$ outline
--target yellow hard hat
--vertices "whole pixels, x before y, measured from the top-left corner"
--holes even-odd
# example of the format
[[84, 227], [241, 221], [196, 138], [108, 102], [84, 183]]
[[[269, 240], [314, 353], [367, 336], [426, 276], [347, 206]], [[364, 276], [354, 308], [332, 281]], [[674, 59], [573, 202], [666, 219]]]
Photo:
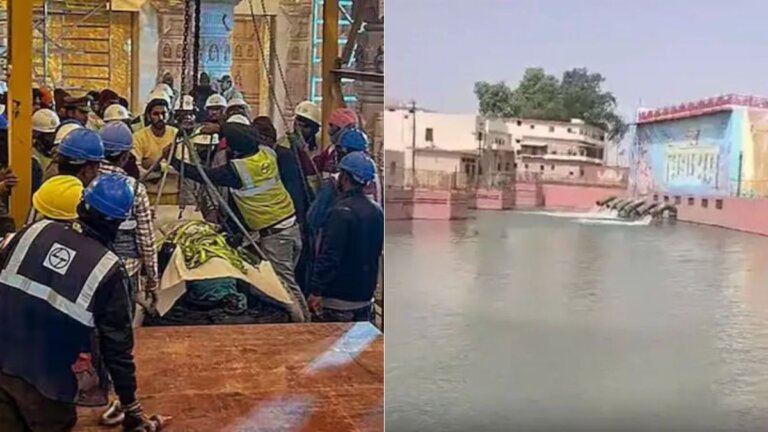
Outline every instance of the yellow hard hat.
[[312, 121], [317, 124], [320, 125], [322, 121], [320, 108], [314, 103], [310, 101], [303, 101], [296, 106], [295, 113], [296, 115]]
[[77, 207], [81, 199], [84, 188], [82, 183], [77, 177], [64, 175], [58, 175], [51, 178], [42, 184], [38, 190], [34, 193], [32, 201], [34, 209], [47, 218], [61, 220], [72, 220], [77, 218]]

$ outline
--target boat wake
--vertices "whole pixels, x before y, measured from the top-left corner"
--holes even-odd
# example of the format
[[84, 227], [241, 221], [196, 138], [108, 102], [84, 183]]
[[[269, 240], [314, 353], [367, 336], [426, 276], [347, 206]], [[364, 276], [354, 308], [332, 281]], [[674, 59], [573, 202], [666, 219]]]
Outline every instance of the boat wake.
[[589, 212], [558, 212], [532, 211], [520, 212], [518, 213], [537, 215], [562, 218], [581, 219], [610, 220], [619, 220], [618, 214], [614, 211], [596, 211], [594, 210]]

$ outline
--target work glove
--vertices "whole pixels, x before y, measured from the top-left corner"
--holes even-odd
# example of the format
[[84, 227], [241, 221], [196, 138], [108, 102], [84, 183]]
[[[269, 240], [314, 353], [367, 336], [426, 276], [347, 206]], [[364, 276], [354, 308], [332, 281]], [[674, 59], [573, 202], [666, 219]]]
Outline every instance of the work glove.
[[145, 416], [141, 405], [137, 400], [123, 409], [125, 417], [122, 423], [123, 429], [124, 432], [154, 432], [159, 431], [170, 421], [170, 417], [165, 417], [157, 415], [150, 417]]

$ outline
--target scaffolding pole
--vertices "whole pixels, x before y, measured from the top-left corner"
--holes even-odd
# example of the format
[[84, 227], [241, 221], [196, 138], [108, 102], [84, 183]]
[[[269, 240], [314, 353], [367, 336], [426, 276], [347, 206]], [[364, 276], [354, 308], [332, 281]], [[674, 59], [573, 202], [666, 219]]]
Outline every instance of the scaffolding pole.
[[31, 177], [32, 145], [31, 128], [32, 106], [32, 81], [33, 69], [32, 65], [33, 47], [33, 2], [26, 0], [10, 0], [8, 5], [9, 19], [8, 35], [9, 47], [8, 59], [9, 69], [9, 91], [7, 107], [9, 143], [8, 147], [10, 166], [18, 178], [18, 183], [14, 188], [10, 198], [10, 210], [17, 227], [20, 228], [24, 223], [30, 206], [31, 196]]
[[[336, 75], [333, 72], [339, 61], [338, 44], [339, 24], [339, 11], [338, 0], [324, 0], [323, 5], [322, 48], [322, 99], [321, 103], [322, 121], [322, 126], [327, 125], [332, 111], [338, 106], [338, 103], [335, 88], [338, 84]], [[322, 127], [322, 148], [324, 149], [330, 145], [330, 137], [328, 133], [327, 127]]]

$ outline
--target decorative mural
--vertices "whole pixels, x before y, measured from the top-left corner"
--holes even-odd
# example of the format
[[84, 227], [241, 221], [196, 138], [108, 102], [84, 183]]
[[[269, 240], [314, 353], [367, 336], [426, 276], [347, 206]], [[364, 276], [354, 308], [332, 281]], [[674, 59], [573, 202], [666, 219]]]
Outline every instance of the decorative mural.
[[[234, 48], [232, 60], [232, 71], [233, 81], [243, 94], [246, 101], [251, 106], [251, 113], [268, 114], [268, 100], [262, 96], [269, 92], [265, 66], [262, 57], [262, 49], [268, 63], [271, 58], [271, 41], [269, 36], [270, 18], [263, 16], [257, 16], [258, 27], [254, 29], [252, 16], [237, 16], [234, 22], [234, 27], [232, 33], [232, 44]], [[259, 38], [256, 37], [255, 31], [259, 31]], [[259, 42], [262, 46], [260, 51]]]
[[654, 192], [706, 195], [735, 195], [738, 188], [743, 119], [741, 109], [713, 114], [662, 122], [642, 123], [638, 125], [635, 139], [630, 151], [630, 191], [642, 195]]

